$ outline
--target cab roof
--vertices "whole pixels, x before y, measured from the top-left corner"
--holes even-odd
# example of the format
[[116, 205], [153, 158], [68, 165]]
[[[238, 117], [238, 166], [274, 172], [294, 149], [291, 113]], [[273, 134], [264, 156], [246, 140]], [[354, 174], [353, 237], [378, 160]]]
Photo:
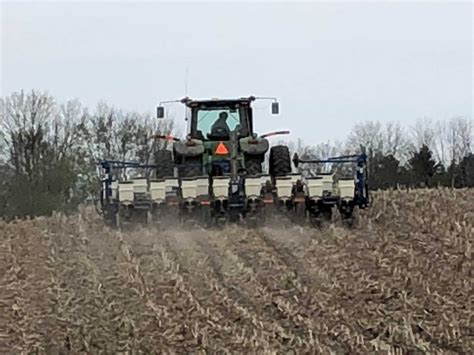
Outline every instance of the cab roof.
[[221, 99], [217, 98], [207, 99], [197, 99], [185, 98], [180, 101], [189, 107], [197, 107], [202, 105], [209, 106], [227, 106], [227, 105], [231, 106], [237, 104], [248, 105], [255, 100], [255, 97], [252, 96], [248, 97], [244, 97], [233, 99]]

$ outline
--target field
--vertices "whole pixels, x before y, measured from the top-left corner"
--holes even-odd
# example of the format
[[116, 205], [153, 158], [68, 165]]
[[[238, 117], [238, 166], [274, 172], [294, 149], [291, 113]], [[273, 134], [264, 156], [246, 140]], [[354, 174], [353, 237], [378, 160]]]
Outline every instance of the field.
[[473, 353], [474, 343], [471, 249], [474, 233], [474, 190], [420, 190], [413, 192], [386, 192], [377, 194], [372, 208], [359, 214], [359, 226], [350, 230], [336, 223], [319, 230], [302, 227], [292, 227], [285, 220], [257, 230], [234, 227], [210, 231], [180, 227], [153, 229], [137, 228], [132, 231], [116, 231], [104, 226], [99, 218], [87, 209], [71, 217], [59, 215], [48, 218], [0, 224], [0, 353], [162, 353], [365, 353], [369, 352], [390, 353], [430, 352], [435, 353]]

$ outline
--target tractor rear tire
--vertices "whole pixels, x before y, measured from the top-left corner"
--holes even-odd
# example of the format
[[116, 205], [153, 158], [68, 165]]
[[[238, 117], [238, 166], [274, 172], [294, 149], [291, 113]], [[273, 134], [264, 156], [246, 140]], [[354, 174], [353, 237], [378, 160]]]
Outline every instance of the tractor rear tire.
[[246, 167], [247, 175], [253, 176], [258, 175], [262, 173], [262, 161], [260, 156], [246, 156], [245, 163]]
[[168, 150], [161, 150], [157, 152], [156, 153], [155, 157], [156, 165], [158, 166], [156, 170], [156, 178], [174, 177], [174, 164], [172, 154], [172, 152]]
[[270, 148], [269, 163], [269, 169], [270, 175], [276, 177], [280, 176], [284, 176], [290, 174], [292, 170], [291, 165], [291, 160], [289, 150], [287, 146], [282, 145], [278, 145]]
[[200, 156], [195, 158], [189, 159], [189, 158], [180, 165], [179, 168], [180, 177], [196, 177], [201, 176], [203, 175], [202, 168], [202, 163], [201, 158]]

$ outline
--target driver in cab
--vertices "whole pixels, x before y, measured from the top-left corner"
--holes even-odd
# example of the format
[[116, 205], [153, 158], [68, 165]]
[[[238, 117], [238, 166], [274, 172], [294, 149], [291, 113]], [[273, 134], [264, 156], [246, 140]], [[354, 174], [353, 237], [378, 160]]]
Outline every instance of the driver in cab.
[[231, 131], [228, 125], [227, 124], [228, 113], [223, 111], [219, 114], [219, 118], [214, 123], [212, 126], [211, 131], [213, 135], [225, 136], [229, 135]]

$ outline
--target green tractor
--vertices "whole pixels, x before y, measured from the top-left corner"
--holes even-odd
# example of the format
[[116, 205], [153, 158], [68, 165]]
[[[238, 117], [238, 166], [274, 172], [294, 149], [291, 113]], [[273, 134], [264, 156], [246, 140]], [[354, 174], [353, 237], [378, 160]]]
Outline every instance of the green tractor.
[[[271, 195], [274, 178], [291, 174], [292, 164], [288, 147], [283, 145], [277, 145], [270, 148], [267, 137], [290, 133], [286, 130], [260, 135], [254, 132], [252, 103], [258, 99], [272, 100], [271, 110], [273, 114], [279, 114], [279, 105], [275, 98], [258, 98], [251, 96], [237, 99], [228, 99], [194, 100], [187, 98], [178, 101], [186, 106], [189, 124], [186, 139], [182, 140], [167, 136], [156, 136], [156, 138], [173, 140], [173, 151], [163, 152], [156, 162], [158, 178], [163, 176], [170, 171], [170, 167], [176, 167], [181, 184], [181, 201], [187, 206], [186, 211], [197, 205], [209, 204], [211, 216], [235, 220], [247, 216], [249, 212], [257, 210], [259, 203], [249, 201], [244, 180], [251, 178], [258, 180], [262, 189], [266, 189]], [[187, 198], [183, 194], [182, 186], [198, 179], [209, 179], [208, 194], [202, 199], [195, 199], [194, 192]], [[164, 118], [165, 114], [163, 104], [177, 101], [161, 102], [157, 110], [157, 118]], [[269, 150], [268, 173], [264, 173], [263, 167], [267, 151]], [[258, 192], [259, 198], [261, 194], [260, 188]]]

